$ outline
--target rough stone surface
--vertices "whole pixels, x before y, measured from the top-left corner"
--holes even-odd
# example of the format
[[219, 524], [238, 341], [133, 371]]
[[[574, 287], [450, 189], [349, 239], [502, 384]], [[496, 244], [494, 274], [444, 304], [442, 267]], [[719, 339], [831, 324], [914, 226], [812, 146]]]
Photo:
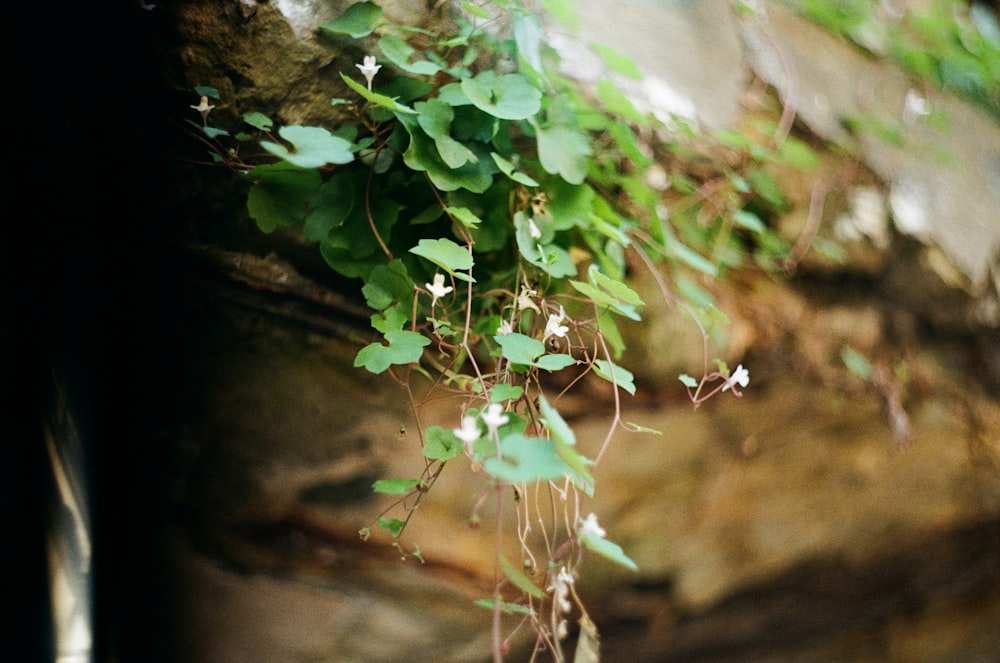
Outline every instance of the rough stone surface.
[[[874, 156], [824, 223], [859, 230], [854, 240], [869, 250], [845, 271], [786, 282], [743, 274], [713, 293], [733, 323], [714, 341], [728, 360], [750, 366], [751, 384], [740, 400], [727, 393], [694, 410], [675, 377], [702, 342], [669, 307], [646, 312], [656, 333], [641, 339], [633, 363], [641, 391], [627, 403], [626, 418], [664, 434], [618, 435], [596, 471], [598, 494], [587, 506], [641, 567], [634, 576], [589, 559], [583, 592], [602, 631], [605, 655], [623, 660], [896, 661], [986, 661], [1000, 646], [1000, 498], [1000, 409], [995, 297], [996, 164], [982, 158], [996, 130], [984, 126], [974, 147], [952, 142], [961, 172], [926, 171], [904, 153]], [[179, 403], [144, 435], [170, 441], [171, 462], [163, 488], [171, 506], [163, 531], [163, 593], [172, 600], [159, 632], [178, 661], [401, 660], [487, 660], [488, 612], [470, 605], [492, 588], [493, 538], [467, 525], [482, 478], [457, 461], [417, 511], [407, 538], [419, 545], [427, 564], [402, 560], [382, 539], [360, 544], [357, 533], [389, 504], [369, 492], [374, 479], [411, 475], [420, 462], [408, 403], [390, 382], [370, 380], [349, 365], [361, 335], [347, 341], [327, 319], [343, 312], [318, 293], [307, 302], [245, 278], [238, 283], [178, 268], [179, 318], [170, 390]], [[841, 139], [839, 117], [878, 107], [896, 117], [906, 86], [898, 75], [861, 61], [841, 42], [799, 41], [808, 29], [770, 8], [767, 24], [738, 24], [722, 2], [645, 2], [625, 7], [584, 7], [586, 38], [611, 43], [649, 69], [712, 129], [740, 119], [743, 85], [753, 71], [792, 98], [769, 37], [795, 58], [798, 111], [803, 124], [824, 139]], [[169, 83], [186, 94], [194, 84], [215, 85], [224, 95], [217, 112], [237, 123], [238, 113], [261, 104], [284, 122], [337, 121], [329, 106], [337, 71], [351, 71], [361, 52], [331, 50], [310, 36], [311, 3], [165, 3], [174, 48], [165, 54]], [[584, 386], [561, 401], [587, 454], [604, 441], [610, 409]], [[845, 372], [839, 356], [847, 344], [871, 357], [876, 379], [866, 384]], [[457, 426], [457, 401], [428, 401], [423, 422]], [[912, 189], [934, 196], [919, 208], [934, 218], [919, 228], [901, 212]], [[856, 88], [861, 75], [880, 81], [874, 101]], [[812, 182], [793, 192], [800, 213]]]
[[[594, 471], [600, 490], [587, 505], [641, 568], [637, 574], [588, 558], [579, 587], [602, 631], [606, 653], [634, 660], [718, 660], [728, 651], [758, 651], [760, 661], [837, 660], [849, 651], [855, 660], [939, 661], [942, 650], [959, 660], [979, 660], [997, 644], [1000, 591], [996, 553], [1000, 548], [1000, 404], [965, 383], [949, 350], [917, 343], [905, 355], [911, 375], [900, 396], [909, 434], [901, 440], [886, 395], [835, 369], [841, 341], [892, 355], [873, 308], [838, 300], [826, 307], [773, 284], [754, 295], [744, 284], [731, 293], [760, 319], [740, 318], [757, 333], [750, 385], [741, 399], [724, 393], [696, 410], [674, 389], [661, 385], [625, 402], [625, 418], [664, 435], [616, 433], [610, 451]], [[374, 479], [412, 475], [420, 467], [412, 418], [398, 385], [361, 376], [348, 364], [355, 345], [287, 316], [249, 311], [223, 289], [198, 286], [214, 313], [185, 331], [187, 415], [172, 423], [185, 433], [170, 483], [179, 515], [168, 530], [168, 564], [175, 610], [163, 633], [187, 661], [238, 660], [252, 651], [257, 660], [390, 660], [437, 642], [426, 660], [487, 660], [488, 613], [469, 604], [490, 593], [493, 535], [467, 524], [483, 480], [461, 459], [450, 464], [405, 535], [408, 546], [418, 545], [427, 564], [399, 558], [379, 535], [361, 544], [357, 532], [390, 504], [369, 492]], [[585, 394], [561, 401], [584, 453], [593, 457], [608, 432], [610, 405]], [[806, 343], [762, 326], [764, 300], [794, 317]], [[459, 402], [441, 398], [422, 404], [422, 424], [457, 425]]]

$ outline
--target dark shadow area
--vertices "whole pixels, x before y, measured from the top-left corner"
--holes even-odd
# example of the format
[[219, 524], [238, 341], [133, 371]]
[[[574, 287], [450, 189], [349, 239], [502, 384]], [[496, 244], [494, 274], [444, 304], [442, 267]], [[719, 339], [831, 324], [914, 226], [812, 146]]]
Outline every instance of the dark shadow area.
[[[992, 522], [901, 546], [893, 556], [854, 564], [841, 560], [818, 561], [747, 588], [700, 614], [690, 614], [671, 606], [666, 610], [671, 616], [668, 620], [644, 618], [631, 621], [599, 620], [604, 650], [633, 662], [720, 663], [727, 661], [769, 661], [773, 662], [846, 660], [859, 661], [903, 660], [893, 651], [905, 646], [906, 633], [923, 628], [922, 621], [933, 622], [936, 615], [948, 612], [968, 620], [960, 629], [981, 635], [970, 640], [971, 651], [963, 651], [961, 641], [952, 641], [949, 660], [992, 661], [983, 645], [990, 633], [998, 634], [995, 607], [1000, 597], [1000, 522]], [[669, 582], [666, 586], [633, 588], [634, 598], [649, 605], [671, 605]]]

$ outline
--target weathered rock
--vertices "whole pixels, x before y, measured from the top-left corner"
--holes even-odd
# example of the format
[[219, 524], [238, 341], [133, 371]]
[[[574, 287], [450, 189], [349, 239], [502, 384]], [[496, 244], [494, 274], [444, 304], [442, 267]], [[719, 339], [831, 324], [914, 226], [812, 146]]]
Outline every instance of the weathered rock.
[[[728, 362], [746, 361], [752, 382], [741, 400], [726, 393], [696, 410], [685, 399], [675, 373], [697, 372], [702, 340], [675, 310], [647, 311], [654, 334], [640, 342], [641, 391], [624, 418], [663, 431], [662, 436], [617, 434], [596, 472], [598, 492], [590, 507], [641, 568], [635, 576], [588, 558], [580, 586], [602, 629], [606, 656], [631, 660], [908, 660], [985, 660], [997, 647], [1000, 595], [997, 558], [1000, 515], [1000, 415], [985, 363], [998, 358], [997, 341], [982, 335], [977, 353], [938, 332], [995, 328], [988, 262], [995, 251], [988, 183], [970, 178], [996, 171], [977, 151], [963, 167], [976, 192], [964, 209], [986, 225], [937, 225], [916, 240], [899, 241], [899, 204], [890, 205], [892, 188], [929, 175], [874, 160], [826, 221], [834, 229], [842, 213], [857, 217], [873, 191], [895, 216], [877, 216], [856, 241], [876, 247], [888, 237], [890, 252], [864, 255], [850, 272], [789, 284], [749, 275], [714, 293], [733, 323], [714, 342]], [[406, 540], [419, 545], [426, 564], [400, 557], [380, 538], [362, 545], [357, 534], [389, 504], [370, 495], [371, 481], [420, 471], [416, 426], [403, 392], [350, 366], [357, 344], [340, 336], [345, 304], [280, 260], [247, 257], [260, 272], [224, 269], [240, 286], [212, 273], [184, 291], [183, 336], [172, 350], [179, 406], [150, 433], [171, 441], [170, 512], [162, 568], [171, 607], [161, 631], [175, 660], [486, 660], [489, 613], [470, 604], [492, 590], [493, 539], [467, 523], [483, 480], [456, 460], [416, 512]], [[360, 54], [332, 52], [310, 36], [311, 3], [241, 3], [222, 6], [194, 3], [163, 8], [177, 30], [178, 90], [205, 83], [223, 91], [220, 113], [269, 106], [284, 122], [339, 121], [329, 106], [338, 70], [351, 71]], [[600, 403], [585, 402], [572, 422], [584, 451], [592, 455], [608, 433]], [[877, 377], [867, 384], [843, 372], [839, 354], [847, 344], [871, 358]], [[666, 35], [646, 4], [640, 15], [654, 32], [628, 41], [678, 48], [686, 41]], [[724, 11], [711, 21], [679, 20], [684, 26], [707, 25], [722, 41], [725, 61], [735, 29]], [[456, 402], [429, 401], [422, 422], [457, 426]], [[764, 44], [756, 41], [755, 71], [788, 94]], [[716, 77], [692, 71], [737, 95], [744, 72], [742, 59]], [[804, 72], [809, 58], [802, 54], [801, 101], [824, 72]], [[801, 105], [801, 117], [822, 136], [823, 119]], [[728, 104], [711, 117], [723, 127], [733, 115]], [[696, 53], [714, 38], [688, 35]], [[839, 44], [823, 64], [838, 62], [844, 47]], [[796, 27], [781, 39], [794, 51]], [[675, 3], [674, 9], [696, 12], [696, 3]], [[834, 113], [835, 119], [858, 110], [853, 104]], [[967, 230], [977, 245], [963, 254]], [[683, 349], [668, 357], [662, 345]]]
[[[580, 584], [604, 637], [605, 653], [635, 660], [717, 660], [732, 651], [755, 652], [760, 660], [834, 660], [854, 650], [860, 660], [939, 660], [942, 651], [929, 634], [948, 639], [948, 653], [970, 661], [995, 646], [1000, 600], [996, 561], [1000, 532], [1000, 407], [951, 369], [947, 355], [919, 345], [909, 350], [910, 378], [901, 396], [910, 435], [902, 447], [884, 394], [833, 369], [841, 333], [862, 349], [884, 348], [874, 310], [837, 303], [825, 311], [801, 298], [795, 324], [829, 346], [788, 345], [786, 354], [753, 350], [751, 384], [741, 400], [724, 393], [697, 409], [663, 386], [626, 404], [625, 419], [662, 431], [663, 435], [618, 433], [594, 473], [599, 487], [591, 508], [641, 568], [637, 574], [588, 558]], [[182, 422], [186, 440], [174, 483], [181, 519], [172, 527], [173, 623], [165, 634], [184, 660], [284, 660], [297, 655], [321, 660], [486, 660], [489, 612], [469, 605], [491, 592], [493, 533], [468, 526], [482, 480], [461, 459], [452, 462], [415, 514], [403, 544], [418, 546], [427, 564], [399, 558], [377, 532], [370, 543], [360, 543], [357, 530], [371, 523], [389, 502], [372, 497], [372, 480], [413, 475], [421, 467], [414, 423], [399, 385], [367, 378], [349, 365], [355, 346], [303, 321], [295, 308], [272, 307], [279, 317], [232, 305], [241, 291], [221, 286], [209, 300], [214, 316], [189, 331], [193, 407]], [[592, 402], [572, 423], [583, 452], [593, 457], [607, 434], [608, 413]], [[421, 410], [423, 424], [458, 425], [458, 402], [430, 401]], [[760, 297], [782, 301], [766, 289]]]

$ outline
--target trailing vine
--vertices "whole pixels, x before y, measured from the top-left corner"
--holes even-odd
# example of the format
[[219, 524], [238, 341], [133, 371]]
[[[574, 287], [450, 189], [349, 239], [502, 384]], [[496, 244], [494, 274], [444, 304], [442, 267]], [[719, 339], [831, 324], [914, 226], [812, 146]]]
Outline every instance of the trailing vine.
[[[249, 184], [248, 210], [261, 231], [298, 227], [336, 273], [358, 281], [371, 314], [371, 338], [357, 351], [354, 366], [396, 379], [409, 393], [418, 422], [421, 410], [411, 385], [417, 379], [463, 400], [453, 426], [420, 425], [419, 469], [412, 476], [381, 479], [372, 488], [396, 501], [359, 531], [361, 537], [387, 536], [402, 555], [423, 558], [418, 546], [404, 542], [407, 526], [447, 466], [461, 465], [478, 474], [496, 520], [496, 588], [479, 603], [493, 612], [493, 659], [501, 660], [521, 623], [536, 633], [536, 649], [562, 662], [569, 617], [578, 615], [577, 660], [596, 660], [599, 635], [575, 589], [582, 557], [591, 552], [634, 570], [635, 564], [585, 505], [596, 489], [593, 471], [618, 430], [656, 433], [622, 419], [621, 397], [636, 392], [635, 377], [621, 362], [626, 345], [619, 324], [642, 319], [644, 300], [627, 282], [634, 268], [651, 268], [665, 298], [689, 315], [702, 332], [726, 319], [692, 275], [714, 278], [751, 260], [768, 268], [779, 266], [789, 247], [766, 221], [787, 204], [766, 166], [772, 162], [806, 166], [812, 153], [787, 135], [760, 143], [734, 132], [720, 138], [737, 157], [731, 168], [699, 180], [658, 168], [665, 154], [682, 151], [695, 133], [679, 121], [670, 127], [636, 110], [614, 79], [639, 76], [635, 63], [602, 48], [608, 75], [590, 89], [571, 78], [545, 34], [575, 21], [569, 0], [545, 1], [545, 15], [529, 0], [438, 3], [432, 27], [393, 25], [374, 2], [358, 2], [318, 31], [335, 39], [356, 41], [367, 54], [354, 70], [340, 73], [346, 95], [331, 102], [350, 110], [355, 120], [341, 127], [278, 126], [265, 114], [248, 110], [239, 132], [211, 126], [216, 90], [198, 87], [192, 131], [207, 147], [214, 163], [230, 169]], [[559, 395], [585, 378], [610, 383], [615, 412], [599, 452], [590, 459], [579, 450], [574, 433], [557, 408]], [[707, 361], [702, 377], [679, 376], [696, 404], [722, 390], [739, 395], [750, 379], [746, 369]], [[503, 512], [517, 511], [517, 531], [505, 531]], [[674, 192], [674, 205], [664, 206], [662, 191]], [[513, 541], [521, 559], [507, 557]], [[469, 521], [481, 522], [477, 507]], [[551, 516], [541, 517], [540, 500]]]

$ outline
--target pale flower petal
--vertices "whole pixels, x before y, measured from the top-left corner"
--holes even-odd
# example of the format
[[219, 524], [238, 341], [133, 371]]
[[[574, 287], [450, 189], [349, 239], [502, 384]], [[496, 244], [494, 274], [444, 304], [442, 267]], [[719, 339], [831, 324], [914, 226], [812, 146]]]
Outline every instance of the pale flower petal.
[[721, 391], [725, 391], [731, 388], [734, 388], [734, 394], [736, 385], [745, 388], [749, 383], [749, 371], [740, 364], [733, 372], [726, 382]]
[[471, 456], [473, 453], [473, 445], [480, 437], [480, 432], [475, 417], [465, 415], [462, 419], [462, 426], [452, 431], [460, 441], [462, 441], [466, 452]]
[[359, 69], [366, 79], [367, 83], [368, 89], [371, 90], [373, 80], [375, 76], [381, 68], [381, 65], [377, 65], [375, 56], [370, 55], [366, 55], [363, 60], [363, 64], [355, 64]]
[[207, 118], [207, 116], [216, 106], [209, 104], [207, 95], [202, 95], [200, 99], [200, 103], [197, 105], [191, 105], [190, 108], [197, 111], [201, 114], [203, 118]]
[[481, 415], [489, 430], [491, 436], [496, 433], [499, 427], [509, 421], [509, 416], [503, 413], [503, 406], [498, 403], [491, 403]]
[[433, 283], [425, 283], [426, 288], [432, 294], [432, 308], [437, 300], [451, 292], [453, 287], [444, 285], [444, 275], [440, 273], [436, 273], [433, 280]]
[[540, 230], [533, 220], [529, 218], [528, 222], [529, 232], [530, 236], [535, 239], [541, 238], [542, 234]]
[[550, 315], [547, 319], [545, 330], [543, 334], [543, 342], [551, 336], [561, 337], [565, 337], [570, 327], [561, 324], [565, 318], [565, 313], [564, 309], [561, 305], [559, 315]]
[[525, 280], [522, 288], [517, 297], [517, 308], [519, 311], [530, 310], [540, 313], [540, 309], [539, 308], [532, 298], [537, 296], [537, 291], [531, 288]]
[[574, 581], [573, 576], [568, 572], [564, 566], [546, 589], [553, 592], [553, 602], [558, 607], [559, 611], [565, 614], [572, 610], [572, 605], [569, 599], [570, 586]]
[[598, 524], [597, 517], [592, 511], [586, 519], [581, 520], [577, 535], [582, 538], [589, 534], [593, 534], [599, 538], [604, 538], [606, 535], [606, 531]]

